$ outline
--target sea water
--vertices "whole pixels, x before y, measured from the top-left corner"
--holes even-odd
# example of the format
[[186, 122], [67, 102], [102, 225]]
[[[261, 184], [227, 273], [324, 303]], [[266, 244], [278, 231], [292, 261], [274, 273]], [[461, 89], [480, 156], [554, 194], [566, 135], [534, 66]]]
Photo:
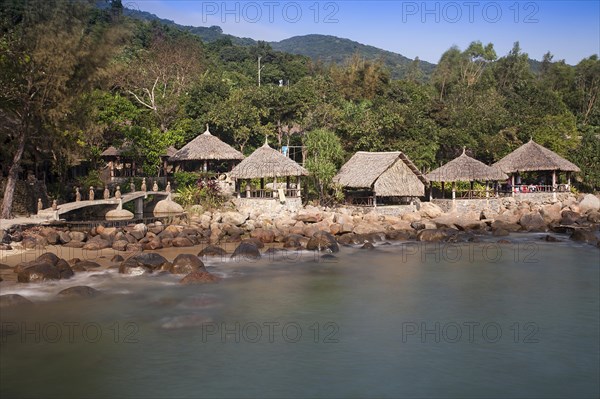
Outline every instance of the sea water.
[[[209, 270], [223, 278], [219, 284], [181, 286], [176, 275], [124, 277], [111, 270], [80, 276], [76, 280], [6, 288], [0, 294], [19, 293], [34, 300], [36, 305], [0, 309], [0, 397], [12, 397], [263, 397], [598, 397], [600, 368], [600, 250], [584, 244], [538, 242], [535, 236], [511, 244], [481, 243], [456, 244], [410, 243], [381, 246], [372, 251], [343, 247], [335, 258], [323, 258], [307, 253], [282, 255], [257, 261], [209, 261]], [[56, 300], [56, 292], [73, 285], [88, 285], [104, 292], [98, 298]]]

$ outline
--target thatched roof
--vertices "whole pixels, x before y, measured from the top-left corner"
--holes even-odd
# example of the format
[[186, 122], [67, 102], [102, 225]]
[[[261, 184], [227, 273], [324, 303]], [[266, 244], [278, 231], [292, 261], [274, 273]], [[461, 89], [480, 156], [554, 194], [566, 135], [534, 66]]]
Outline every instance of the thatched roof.
[[[333, 180], [343, 186], [349, 188], [361, 188], [374, 189], [375, 193], [380, 196], [405, 195], [417, 195], [406, 191], [412, 186], [419, 186], [417, 191], [422, 192], [422, 186], [429, 183], [426, 178], [410, 160], [406, 155], [401, 152], [397, 151], [395, 152], [357, 152], [342, 167]], [[403, 173], [403, 169], [410, 171], [410, 175]], [[386, 172], [389, 170], [395, 172], [387, 176]], [[400, 161], [404, 166], [397, 166]], [[383, 177], [386, 178], [379, 182], [379, 179]], [[410, 179], [411, 174], [415, 179]]]
[[174, 156], [177, 152], [178, 151], [175, 147], [171, 146], [169, 146], [161, 155], [161, 156], [166, 157], [170, 157]]
[[121, 152], [121, 151], [114, 147], [115, 146], [111, 146], [101, 153], [101, 157], [112, 157], [119, 156]]
[[243, 154], [222, 141], [217, 137], [211, 134], [207, 125], [207, 130], [202, 134], [198, 136], [174, 154], [169, 160], [172, 161], [212, 160], [239, 160], [244, 159]]
[[233, 178], [241, 179], [264, 178], [295, 176], [304, 176], [308, 175], [308, 171], [291, 159], [285, 156], [265, 143], [264, 145], [256, 150], [233, 169], [230, 174]]
[[[129, 143], [124, 145], [123, 147], [118, 148], [111, 146], [101, 153], [101, 157], [115, 157], [123, 155], [125, 153], [129, 152], [129, 153], [133, 152], [133, 145]], [[170, 157], [174, 155], [177, 151], [176, 147], [170, 146], [160, 155], [165, 157]]]
[[509, 173], [532, 171], [556, 171], [579, 172], [581, 171], [579, 167], [550, 150], [536, 143], [531, 138], [531, 140], [503, 158], [494, 165], [504, 172]]
[[505, 180], [509, 177], [497, 168], [485, 164], [475, 159], [468, 156], [463, 148], [463, 153], [458, 157], [426, 175], [429, 180], [438, 182], [475, 181], [492, 181]]

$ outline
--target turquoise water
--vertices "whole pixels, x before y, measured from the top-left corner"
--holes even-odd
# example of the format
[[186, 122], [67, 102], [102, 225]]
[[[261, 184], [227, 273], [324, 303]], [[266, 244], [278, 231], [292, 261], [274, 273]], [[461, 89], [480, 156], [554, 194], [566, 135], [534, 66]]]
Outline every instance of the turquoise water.
[[[473, 244], [441, 247], [408, 245], [379, 246], [374, 252], [343, 247], [336, 260], [315, 262], [312, 254], [304, 254], [304, 260], [280, 258], [249, 263], [210, 263], [211, 270], [225, 278], [220, 284], [181, 287], [173, 276], [126, 278], [110, 272], [76, 281], [104, 290], [104, 296], [91, 300], [50, 301], [49, 297], [68, 285], [63, 283], [36, 288], [38, 304], [31, 308], [2, 309], [0, 316], [3, 330], [0, 355], [0, 397], [508, 397], [599, 397], [600, 351], [600, 250], [587, 246], [525, 241], [514, 245]], [[20, 288], [9, 291], [31, 296], [34, 290]]]

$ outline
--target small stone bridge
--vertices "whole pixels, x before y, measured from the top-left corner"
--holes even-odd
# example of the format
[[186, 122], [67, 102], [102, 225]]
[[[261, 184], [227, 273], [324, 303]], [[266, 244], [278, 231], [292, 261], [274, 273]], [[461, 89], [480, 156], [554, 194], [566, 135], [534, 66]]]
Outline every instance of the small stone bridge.
[[57, 210], [50, 208], [45, 209], [38, 212], [37, 217], [39, 218], [59, 220], [64, 215], [78, 211], [102, 207], [107, 210], [116, 209], [119, 205], [128, 203], [135, 200], [135, 215], [143, 215], [144, 211], [144, 200], [150, 197], [154, 197], [154, 201], [168, 198], [172, 193], [166, 192], [138, 191], [122, 195], [121, 199], [112, 198], [108, 199], [91, 200], [85, 200], [67, 203], [58, 205]]

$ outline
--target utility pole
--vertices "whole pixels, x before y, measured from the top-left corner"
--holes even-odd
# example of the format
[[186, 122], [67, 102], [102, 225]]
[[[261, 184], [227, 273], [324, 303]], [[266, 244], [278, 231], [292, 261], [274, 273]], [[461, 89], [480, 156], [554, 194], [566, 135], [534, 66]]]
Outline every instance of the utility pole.
[[264, 67], [263, 65], [261, 68], [261, 61], [262, 57], [260, 55], [258, 58], [258, 86], [261, 87], [261, 72]]

